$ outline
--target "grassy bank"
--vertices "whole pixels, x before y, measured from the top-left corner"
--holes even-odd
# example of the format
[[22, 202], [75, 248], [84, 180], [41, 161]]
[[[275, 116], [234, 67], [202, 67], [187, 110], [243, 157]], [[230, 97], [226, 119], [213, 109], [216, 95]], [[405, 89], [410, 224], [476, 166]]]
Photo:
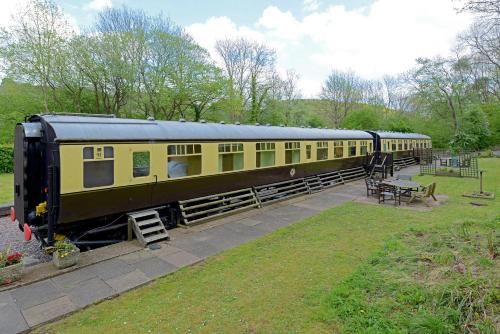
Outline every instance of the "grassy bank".
[[[447, 286], [455, 286], [454, 276], [488, 280], [491, 272], [497, 268], [498, 260], [487, 260], [484, 236], [498, 232], [498, 224], [491, 223], [500, 211], [500, 200], [489, 201], [487, 206], [472, 206], [469, 199], [461, 196], [463, 192], [477, 189], [479, 180], [424, 176], [415, 179], [425, 184], [435, 179], [438, 184], [437, 193], [449, 195], [449, 202], [428, 212], [423, 212], [350, 202], [215, 256], [205, 262], [159, 279], [147, 286], [127, 293], [118, 298], [88, 308], [60, 321], [38, 329], [37, 333], [184, 333], [191, 332], [214, 333], [293, 333], [300, 332], [323, 333], [351, 331], [356, 332], [399, 332], [403, 328], [414, 328], [416, 333], [433, 333], [433, 322], [440, 322], [459, 298], [438, 298], [441, 292], [448, 291]], [[500, 159], [482, 159], [479, 167], [486, 170], [486, 190], [500, 194]], [[475, 239], [476, 227], [480, 242], [467, 244], [460, 236], [449, 239], [442, 231], [458, 234], [463, 223], [471, 225], [470, 233]], [[461, 331], [462, 319], [436, 324], [441, 333]], [[450, 280], [441, 274], [441, 269], [435, 274], [419, 268], [426, 263], [425, 257], [429, 259], [445, 272], [451, 272]], [[454, 271], [456, 257], [466, 267], [465, 273]], [[475, 319], [474, 325], [488, 326], [488, 320]], [[488, 313], [495, 301], [484, 298]], [[469, 257], [464, 256], [470, 247], [480, 247]], [[449, 316], [461, 319], [466, 313], [458, 311]]]
[[0, 174], [0, 204], [8, 204], [12, 203], [13, 199], [13, 174]]

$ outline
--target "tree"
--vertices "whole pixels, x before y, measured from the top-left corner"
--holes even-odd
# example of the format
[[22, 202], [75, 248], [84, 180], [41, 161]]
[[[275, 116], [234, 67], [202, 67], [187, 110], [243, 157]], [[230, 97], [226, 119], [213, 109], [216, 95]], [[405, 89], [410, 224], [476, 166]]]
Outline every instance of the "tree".
[[333, 71], [328, 77], [324, 83], [320, 95], [322, 99], [328, 101], [330, 107], [328, 113], [330, 120], [334, 127], [338, 127], [351, 109], [352, 109], [354, 104], [362, 101], [362, 92], [360, 79], [352, 72]]
[[57, 59], [56, 54], [63, 48], [64, 40], [73, 34], [59, 7], [52, 0], [30, 0], [12, 17], [13, 23], [7, 29], [3, 29], [1, 35], [2, 44], [0, 55], [4, 62], [4, 69], [9, 76], [22, 82], [31, 82], [40, 86], [42, 90], [45, 111], [48, 112], [49, 91], [54, 91], [56, 87], [53, 81]]
[[456, 132], [459, 128], [464, 108], [467, 102], [468, 92], [468, 86], [470, 83], [470, 64], [467, 58], [460, 58], [455, 60], [436, 57], [435, 59], [418, 59], [417, 62], [419, 66], [413, 74], [413, 79], [416, 92], [422, 100], [426, 102], [430, 109], [436, 116], [447, 119], [451, 119], [453, 127]]
[[269, 91], [273, 82], [273, 77], [276, 55], [275, 51], [263, 44], [243, 38], [231, 39], [220, 40], [216, 42], [216, 49], [217, 53], [224, 63], [224, 72], [233, 88], [230, 94], [231, 98], [238, 97], [242, 102], [242, 110], [247, 111], [249, 121], [259, 121], [262, 115]]

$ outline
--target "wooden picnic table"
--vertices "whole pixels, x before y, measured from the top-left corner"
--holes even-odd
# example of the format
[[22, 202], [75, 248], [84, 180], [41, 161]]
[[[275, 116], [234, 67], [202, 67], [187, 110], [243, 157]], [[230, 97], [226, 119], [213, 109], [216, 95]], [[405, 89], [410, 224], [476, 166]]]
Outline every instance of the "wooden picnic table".
[[408, 180], [404, 180], [392, 179], [390, 180], [386, 180], [381, 183], [383, 183], [389, 185], [394, 186], [398, 188], [400, 192], [400, 196], [407, 198], [411, 198], [411, 192], [413, 191], [417, 191], [421, 188], [421, 184], [417, 182]]
[[421, 184], [417, 182], [408, 180], [403, 180], [393, 179], [391, 180], [387, 180], [383, 181], [384, 184], [393, 185], [391, 186], [396, 186], [397, 188], [409, 190], [413, 190], [417, 189], [418, 190], [421, 186]]

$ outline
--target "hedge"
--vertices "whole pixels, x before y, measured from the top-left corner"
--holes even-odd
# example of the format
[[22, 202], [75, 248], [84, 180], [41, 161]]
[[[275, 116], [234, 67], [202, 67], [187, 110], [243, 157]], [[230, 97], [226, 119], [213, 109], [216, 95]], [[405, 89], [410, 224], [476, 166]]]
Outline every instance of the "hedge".
[[13, 169], [14, 165], [13, 161], [14, 157], [14, 150], [12, 146], [0, 146], [0, 173], [13, 173]]

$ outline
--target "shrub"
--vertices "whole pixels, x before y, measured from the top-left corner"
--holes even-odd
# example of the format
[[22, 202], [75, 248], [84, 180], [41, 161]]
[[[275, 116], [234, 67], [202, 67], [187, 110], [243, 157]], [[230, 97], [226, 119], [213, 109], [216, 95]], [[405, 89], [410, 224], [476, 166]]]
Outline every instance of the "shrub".
[[0, 173], [13, 173], [13, 169], [14, 163], [13, 165], [14, 150], [12, 146], [0, 146]]

